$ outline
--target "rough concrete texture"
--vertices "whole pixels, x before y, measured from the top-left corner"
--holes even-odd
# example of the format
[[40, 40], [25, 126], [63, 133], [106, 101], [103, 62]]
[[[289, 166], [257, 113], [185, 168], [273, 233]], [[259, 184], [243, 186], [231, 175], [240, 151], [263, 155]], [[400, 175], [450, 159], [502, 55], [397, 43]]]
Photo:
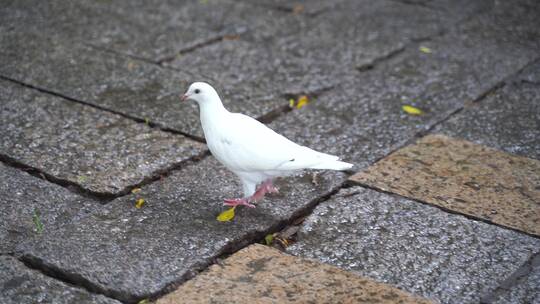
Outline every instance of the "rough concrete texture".
[[488, 298], [487, 303], [495, 303], [499, 304], [512, 303], [528, 304], [527, 303], [535, 304], [540, 303], [540, 252], [519, 269], [517, 273], [514, 273], [511, 279], [515, 279], [515, 281], [509, 282], [500, 289], [495, 298]]
[[83, 43], [153, 61], [169, 60], [182, 52], [188, 51], [200, 45], [214, 42], [225, 36], [232, 36], [249, 32], [263, 32], [267, 34], [277, 30], [276, 34], [281, 35], [292, 29], [282, 26], [287, 20], [287, 16], [281, 12], [261, 8], [235, 1], [218, 0], [162, 1], [155, 3], [144, 1], [119, 2], [115, 1], [57, 1], [37, 2], [23, 0], [10, 2], [0, 12], [4, 27], [8, 27], [25, 23], [25, 30], [40, 33], [47, 32], [49, 37], [66, 37]]
[[84, 289], [73, 287], [44, 275], [37, 271], [27, 268], [24, 264], [12, 257], [8, 256], [0, 256], [0, 293], [1, 302], [5, 304], [36, 303], [94, 303], [98, 304], [113, 303], [121, 303], [113, 299], [90, 293]]
[[[0, 196], [2, 200], [2, 208], [0, 208], [0, 248], [0, 254], [12, 253], [18, 243], [51, 231], [72, 221], [78, 220], [98, 208], [99, 203], [79, 196], [62, 187], [47, 182], [14, 168], [8, 167], [0, 163]], [[42, 231], [37, 230], [40, 222], [42, 226]]]
[[128, 190], [130, 186], [135, 185], [195, 156], [203, 154], [206, 150], [204, 145], [182, 136], [164, 132], [140, 123], [101, 110], [43, 93], [8, 81], [0, 80], [1, 95], [0, 118], [2, 127], [0, 133], [3, 139], [0, 143], [0, 153], [14, 159], [19, 163], [39, 170], [58, 179], [78, 184], [88, 190], [99, 193], [115, 194]]
[[331, 266], [290, 256], [267, 246], [255, 244], [240, 251], [225, 260], [219, 265], [213, 265], [208, 270], [182, 285], [179, 289], [157, 301], [158, 304], [189, 303], [253, 303], [256, 298], [256, 303], [431, 303], [430, 301], [413, 296], [390, 286], [369, 280]]
[[376, 188], [433, 204], [460, 213], [466, 214], [502, 225], [540, 236], [540, 161], [511, 155], [464, 140], [453, 139], [442, 135], [430, 135], [421, 139], [413, 145], [400, 149], [372, 166], [352, 176], [349, 180]]
[[442, 30], [446, 15], [418, 6], [412, 6], [389, 1], [361, 1], [351, 1], [311, 18], [303, 18], [293, 14], [286, 20], [293, 19], [287, 27], [297, 27], [296, 34], [278, 36], [274, 35], [262, 36], [242, 35], [237, 39], [224, 41], [206, 46], [178, 57], [168, 64], [178, 68], [196, 71], [222, 84], [227, 96], [234, 96], [234, 92], [242, 91], [247, 87], [258, 92], [264, 96], [315, 93], [337, 84], [344, 75], [355, 68], [372, 64], [379, 59], [401, 50], [406, 43], [432, 35]]
[[[214, 84], [208, 77], [196, 76], [164, 69], [152, 64], [97, 50], [83, 45], [71, 44], [65, 40], [59, 41], [44, 39], [40, 36], [25, 32], [21, 32], [17, 29], [5, 32], [0, 38], [0, 44], [7, 46], [0, 51], [0, 59], [3, 63], [0, 67], [0, 75], [38, 87], [78, 100], [95, 105], [136, 118], [142, 121], [148, 120], [153, 123], [185, 133], [201, 137], [203, 136], [199, 121], [198, 109], [195, 103], [181, 103], [179, 96], [185, 92], [192, 81], [209, 81]], [[223, 97], [224, 105], [232, 111], [240, 111], [256, 118], [283, 106], [287, 101], [282, 98], [277, 98], [270, 95], [253, 98], [255, 89], [248, 86], [241, 90], [234, 92], [235, 99], [225, 93]], [[221, 85], [216, 86], [222, 93]]]
[[540, 248], [540, 240], [523, 234], [484, 223], [470, 220], [459, 215], [447, 213], [437, 208], [395, 196], [360, 187], [353, 187], [341, 191], [329, 200], [320, 204], [304, 223], [298, 235], [298, 241], [286, 250], [295, 255], [314, 259], [356, 272], [363, 276], [394, 285], [404, 290], [445, 303], [474, 303], [479, 301], [481, 295], [493, 289]]
[[[60, 229], [36, 242], [23, 246], [23, 258], [33, 264], [54, 269], [66, 275], [76, 274], [79, 281], [116, 298], [127, 301], [133, 301], [157, 293], [169, 284], [185, 280], [210, 263], [223, 252], [228, 252], [245, 244], [264, 237], [266, 231], [273, 229], [314, 204], [314, 200], [327, 194], [346, 178], [342, 173], [324, 173], [314, 179], [311, 174], [298, 175], [280, 180], [276, 184], [280, 189], [280, 194], [264, 200], [254, 209], [239, 208], [235, 219], [231, 222], [218, 222], [215, 217], [225, 209], [222, 205], [223, 199], [240, 194], [240, 187], [233, 182], [233, 176], [210, 157], [201, 162], [176, 172], [163, 180], [142, 188], [142, 192], [117, 199], [90, 216]], [[137, 198], [143, 198], [147, 201], [140, 210], [134, 207]]]
[[468, 140], [519, 155], [540, 159], [540, 104], [537, 100], [540, 100], [540, 64], [537, 63], [507, 83], [504, 88], [498, 90], [480, 102], [466, 107], [464, 111], [436, 128], [436, 132], [443, 133], [455, 137], [463, 138]]
[[[517, 72], [528, 63], [538, 57], [538, 39], [529, 39], [538, 36], [537, 31], [530, 25], [538, 22], [533, 12], [520, 6], [509, 8], [498, 2], [493, 9], [460, 24], [444, 35], [421, 44], [431, 49], [432, 53], [425, 53], [419, 50], [419, 46], [410, 47], [394, 58], [378, 65], [372, 70], [349, 77], [342, 77], [340, 84], [333, 89], [318, 96], [315, 101], [300, 110], [278, 118], [270, 125], [276, 130], [302, 144], [339, 155], [344, 155], [361, 167], [366, 166], [410, 140], [414, 135], [429, 128], [463, 106], [465, 102], [477, 99], [501, 83], [506, 76]], [[401, 110], [402, 105], [413, 105], [424, 111], [424, 115], [414, 116], [408, 115]], [[486, 52], [476, 45], [488, 46], [491, 52]], [[522, 24], [522, 27], [508, 26], [510, 24]], [[513, 11], [505, 15], [504, 11]]]

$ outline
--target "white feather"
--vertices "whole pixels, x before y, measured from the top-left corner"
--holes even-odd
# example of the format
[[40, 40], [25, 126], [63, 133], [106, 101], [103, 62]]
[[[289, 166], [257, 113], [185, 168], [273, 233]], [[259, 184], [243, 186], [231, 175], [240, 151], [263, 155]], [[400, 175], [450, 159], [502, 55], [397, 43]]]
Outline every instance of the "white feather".
[[185, 96], [198, 102], [200, 109], [200, 117], [202, 126], [208, 146], [213, 155], [224, 165], [238, 176], [242, 182], [246, 197], [254, 193], [257, 184], [269, 178], [286, 175], [293, 171], [305, 169], [320, 169], [343, 170], [350, 169], [353, 165], [339, 160], [339, 157], [315, 151], [307, 147], [299, 145], [282, 136], [258, 121], [248, 116], [242, 114], [229, 112], [223, 106], [217, 93], [209, 84], [197, 82], [191, 85]]

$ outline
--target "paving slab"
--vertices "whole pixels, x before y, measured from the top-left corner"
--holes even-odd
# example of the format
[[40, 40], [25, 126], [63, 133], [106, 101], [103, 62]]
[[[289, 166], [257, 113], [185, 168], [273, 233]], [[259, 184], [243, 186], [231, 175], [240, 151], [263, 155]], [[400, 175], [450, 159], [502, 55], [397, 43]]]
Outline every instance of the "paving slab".
[[218, 265], [213, 265], [206, 271], [181, 286], [174, 292], [158, 300], [158, 304], [186, 302], [193, 303], [266, 303], [419, 303], [431, 303], [431, 301], [411, 295], [396, 288], [367, 279], [335, 267], [308, 260], [286, 255], [277, 250], [264, 245], [254, 244], [236, 253]]
[[[46, 236], [39, 241], [21, 246], [22, 258], [33, 264], [52, 269], [66, 275], [76, 274], [78, 279], [94, 289], [124, 301], [134, 301], [156, 294], [170, 284], [181, 282], [191, 277], [199, 270], [205, 267], [224, 252], [231, 252], [265, 236], [268, 230], [275, 229], [314, 204], [319, 197], [326, 195], [339, 186], [346, 177], [341, 173], [327, 172], [315, 178], [309, 173], [298, 175], [277, 181], [276, 185], [280, 188], [280, 194], [264, 200], [254, 209], [239, 208], [233, 222], [218, 222], [215, 217], [226, 208], [222, 207], [223, 199], [240, 195], [241, 187], [234, 182], [234, 177], [211, 156], [198, 163], [178, 171], [158, 182], [143, 187], [141, 192], [114, 200], [92, 215], [55, 231], [54, 235]], [[135, 206], [135, 201], [141, 197], [147, 202], [139, 210]]]
[[518, 277], [516, 282], [509, 286], [504, 286], [501, 291], [502, 291], [495, 299], [491, 299], [485, 302], [501, 304], [508, 303], [533, 303], [535, 304], [540, 303], [540, 254], [538, 254], [528, 262], [524, 267], [522, 266], [523, 273], [516, 274]]
[[384, 283], [392, 284], [403, 290], [445, 303], [477, 303], [483, 294], [496, 288], [501, 281], [512, 273], [540, 249], [540, 239], [485, 223], [468, 219], [460, 215], [447, 213], [437, 208], [392, 195], [356, 186], [342, 190], [330, 199], [320, 204], [306, 220], [298, 233], [297, 242], [287, 248], [287, 252], [297, 256], [315, 259]]
[[247, 87], [243, 90], [232, 92], [234, 99], [221, 89], [221, 85], [208, 78], [165, 69], [156, 65], [121, 56], [64, 40], [44, 39], [41, 35], [16, 29], [4, 32], [0, 39], [0, 43], [4, 46], [0, 52], [0, 60], [4, 63], [0, 68], [0, 75], [71, 98], [104, 108], [143, 121], [147, 120], [160, 126], [203, 138], [196, 103], [180, 103], [179, 96], [185, 92], [192, 81], [208, 81], [216, 86], [220, 93], [224, 92], [224, 105], [232, 111], [241, 111], [256, 118], [282, 107], [287, 101], [282, 98], [276, 98], [271, 95], [260, 95], [256, 98], [252, 98], [256, 88]]
[[468, 106], [464, 110], [436, 128], [435, 132], [465, 139], [511, 153], [540, 160], [540, 102], [540, 83], [534, 83], [535, 79], [540, 79], [540, 64], [536, 64], [509, 82], [503, 87], [479, 102]]
[[250, 31], [264, 31], [277, 28], [271, 24], [277, 24], [279, 18], [283, 24], [284, 14], [233, 1], [214, 0], [202, 1], [197, 0], [183, 1], [161, 1], [157, 4], [146, 1], [98, 1], [92, 2], [77, 0], [68, 2], [60, 1], [35, 2], [23, 0], [10, 3], [4, 7], [0, 13], [6, 27], [24, 25], [26, 31], [32, 31], [36, 33], [47, 33], [48, 36], [66, 38], [98, 47], [157, 62], [174, 56], [202, 44], [211, 43], [225, 36], [232, 36]]
[[350, 180], [372, 187], [429, 203], [457, 212], [540, 236], [540, 161], [511, 155], [464, 140], [450, 138], [442, 135], [429, 135], [411, 145], [397, 151], [368, 168], [352, 176]]
[[[419, 132], [427, 130], [461, 108], [465, 103], [478, 99], [503, 82], [505, 78], [515, 74], [538, 57], [538, 39], [529, 39], [538, 36], [538, 20], [533, 12], [519, 6], [510, 8], [500, 3], [492, 9], [452, 28], [444, 35], [407, 49], [393, 58], [375, 65], [374, 69], [354, 75], [345, 74], [335, 88], [321, 94], [310, 104], [299, 110], [280, 117], [270, 125], [285, 136], [305, 145], [339, 155], [346, 155], [361, 168], [368, 165], [409, 141]], [[423, 110], [423, 115], [408, 115], [402, 109], [402, 105], [411, 105]], [[426, 46], [431, 53], [422, 52], [419, 46]]]
[[22, 263], [13, 257], [7, 256], [0, 256], [0, 272], [3, 274], [0, 277], [0, 295], [2, 302], [6, 304], [35, 303], [95, 303], [100, 304], [111, 303], [121, 303], [113, 299], [100, 295], [90, 293], [83, 289], [71, 286], [46, 276], [37, 271], [29, 269]]
[[[0, 210], [0, 254], [13, 253], [17, 244], [34, 237], [38, 237], [66, 224], [79, 219], [98, 209], [101, 204], [92, 200], [75, 194], [62, 187], [32, 176], [21, 170], [6, 166], [0, 163], [0, 195], [2, 199], [2, 206]], [[42, 230], [38, 230], [39, 222], [42, 226]]]
[[128, 190], [132, 186], [154, 177], [186, 160], [205, 153], [206, 147], [202, 144], [180, 135], [164, 132], [142, 123], [137, 123], [124, 117], [38, 91], [4, 80], [0, 80], [0, 119], [2, 127], [0, 133], [3, 139], [0, 143], [0, 153], [23, 165], [35, 168], [57, 179], [70, 182], [96, 193], [107, 194], [118, 194]]
[[[234, 40], [228, 40], [202, 47], [177, 58], [168, 65], [198, 72], [211, 78], [224, 86], [225, 91], [237, 91], [247, 87], [255, 88], [266, 95], [279, 95], [317, 93], [338, 83], [343, 75], [352, 71], [357, 67], [364, 66], [400, 50], [411, 40], [424, 38], [441, 31], [444, 27], [443, 15], [422, 7], [417, 7], [389, 1], [348, 1], [312, 18], [295, 22], [292, 26], [297, 28], [293, 35], [283, 35], [242, 36]], [[287, 19], [298, 19], [298, 16], [292, 15]]]

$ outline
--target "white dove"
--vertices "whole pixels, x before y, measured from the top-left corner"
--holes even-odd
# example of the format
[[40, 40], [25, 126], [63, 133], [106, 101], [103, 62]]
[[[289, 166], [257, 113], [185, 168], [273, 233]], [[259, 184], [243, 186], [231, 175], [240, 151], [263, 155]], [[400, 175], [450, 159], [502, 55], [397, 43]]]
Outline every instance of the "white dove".
[[255, 119], [240, 113], [232, 113], [225, 109], [215, 89], [209, 84], [202, 82], [194, 82], [181, 98], [182, 101], [191, 100], [198, 102], [200, 113], [200, 119], [208, 147], [215, 158], [231, 171], [238, 176], [243, 186], [244, 198], [226, 199], [224, 205], [231, 206], [243, 205], [249, 207], [256, 207], [251, 203], [262, 199], [266, 193], [277, 193], [278, 189], [272, 185], [272, 179], [279, 176], [284, 176], [296, 170], [309, 169], [320, 169], [343, 170], [351, 168], [353, 164], [339, 161], [339, 157], [315, 151], [307, 147], [299, 145], [282, 136]]

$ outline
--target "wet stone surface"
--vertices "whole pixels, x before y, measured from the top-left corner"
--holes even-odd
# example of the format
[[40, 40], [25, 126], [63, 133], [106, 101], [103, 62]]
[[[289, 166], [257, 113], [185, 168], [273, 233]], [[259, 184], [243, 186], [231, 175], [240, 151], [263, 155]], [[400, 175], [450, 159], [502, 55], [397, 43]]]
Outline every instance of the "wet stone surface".
[[501, 281], [524, 263], [534, 253], [540, 248], [540, 240], [529, 236], [488, 224], [471, 220], [461, 216], [447, 213], [437, 208], [395, 196], [360, 187], [353, 187], [341, 191], [329, 200], [320, 204], [304, 223], [298, 235], [298, 242], [289, 247], [287, 251], [297, 256], [311, 258], [358, 273], [363, 276], [394, 285], [403, 290], [445, 303], [471, 303], [478, 302], [481, 295], [496, 288]]
[[431, 303], [430, 301], [413, 296], [390, 286], [369, 280], [331, 266], [287, 255], [267, 246], [255, 244], [240, 251], [228, 258], [219, 265], [213, 265], [208, 270], [184, 284], [174, 292], [160, 299], [157, 304], [186, 302], [184, 303], [252, 303], [255, 299], [259, 303], [406, 303]]
[[[360, 167], [366, 166], [407, 142], [416, 134], [429, 128], [463, 106], [467, 102], [477, 99], [501, 83], [504, 78], [517, 72], [528, 63], [538, 57], [538, 39], [529, 39], [538, 35], [535, 26], [539, 19], [534, 19], [531, 11], [519, 5], [514, 13], [502, 14], [510, 9], [501, 4], [453, 28], [445, 35], [421, 44], [430, 49], [432, 53], [424, 53], [418, 48], [408, 48], [402, 53], [372, 70], [354, 75], [342, 75], [341, 83], [331, 90], [320, 95], [312, 103], [298, 111], [294, 111], [273, 121], [271, 125], [277, 131], [301, 144], [338, 155], [346, 155], [348, 160], [356, 163]], [[401, 110], [402, 105], [413, 105], [424, 111], [423, 115], [411, 116]], [[474, 46], [480, 44], [490, 48], [490, 53]]]
[[455, 137], [459, 137], [511, 153], [540, 160], [540, 102], [540, 82], [535, 84], [535, 79], [540, 79], [540, 64], [536, 64], [507, 83], [505, 87], [498, 90], [477, 104], [465, 108], [465, 110], [438, 127], [435, 132], [443, 133]]
[[[325, 195], [338, 186], [346, 178], [344, 174], [330, 172], [318, 175], [315, 180], [311, 174], [298, 175], [277, 181], [276, 185], [280, 188], [280, 194], [265, 199], [254, 209], [239, 208], [233, 222], [218, 222], [215, 217], [225, 209], [222, 205], [223, 199], [240, 195], [240, 187], [232, 181], [234, 177], [211, 157], [202, 161], [180, 170], [158, 182], [142, 188], [142, 192], [117, 199], [90, 216], [55, 231], [54, 235], [46, 236], [38, 242], [31, 242], [21, 247], [23, 258], [29, 262], [67, 274], [77, 273], [90, 286], [116, 298], [127, 301], [140, 300], [158, 292], [171, 283], [180, 282], [194, 275], [196, 271], [212, 263], [214, 258], [225, 252], [231, 251], [263, 237], [269, 229], [273, 229], [314, 204], [313, 200]], [[146, 202], [141, 209], [135, 208], [135, 201], [143, 197]]]
[[125, 118], [84, 105], [30, 89], [11, 82], [0, 80], [0, 87], [2, 91], [0, 98], [0, 119], [2, 127], [0, 133], [3, 139], [0, 143], [0, 153], [22, 164], [39, 170], [55, 178], [77, 184], [85, 189], [98, 193], [117, 194], [147, 179], [158, 175], [172, 166], [201, 154], [206, 150], [204, 145], [182, 136], [163, 132]]
[[0, 296], [2, 303], [8, 304], [33, 303], [97, 303], [95, 304], [115, 303], [120, 304], [116, 300], [100, 295], [92, 294], [85, 290], [80, 288], [73, 287], [44, 275], [37, 271], [27, 268], [24, 264], [12, 257], [8, 256], [0, 256], [0, 286]]
[[[2, 200], [2, 208], [0, 208], [0, 248], [0, 254], [12, 253], [18, 243], [47, 233], [70, 222], [78, 220], [100, 207], [99, 203], [72, 193], [66, 189], [30, 175], [18, 169], [8, 167], [0, 163], [0, 196]], [[38, 227], [39, 224], [43, 225], [40, 232]]]
[[397, 151], [368, 168], [352, 176], [349, 180], [386, 191], [391, 192], [432, 204], [460, 213], [467, 214], [478, 218], [540, 236], [540, 161], [511, 155], [463, 140], [454, 139], [441, 135], [429, 135], [408, 146]]

